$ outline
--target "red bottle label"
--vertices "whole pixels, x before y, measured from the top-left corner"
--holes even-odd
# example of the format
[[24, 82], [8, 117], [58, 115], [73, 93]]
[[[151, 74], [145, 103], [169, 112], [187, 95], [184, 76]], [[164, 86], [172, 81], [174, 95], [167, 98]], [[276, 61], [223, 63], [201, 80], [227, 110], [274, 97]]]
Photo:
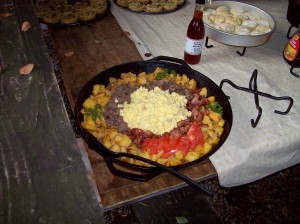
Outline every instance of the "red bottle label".
[[289, 61], [294, 61], [298, 54], [299, 50], [299, 41], [300, 33], [296, 33], [291, 37], [286, 46], [284, 52], [284, 57]]

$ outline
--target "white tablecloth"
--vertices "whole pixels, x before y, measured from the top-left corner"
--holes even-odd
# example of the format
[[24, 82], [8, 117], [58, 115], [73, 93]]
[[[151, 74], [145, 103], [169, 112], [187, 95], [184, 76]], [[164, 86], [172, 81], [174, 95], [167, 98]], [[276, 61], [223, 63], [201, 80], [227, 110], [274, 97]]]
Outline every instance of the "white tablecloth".
[[[242, 1], [260, 8], [272, 15], [278, 25], [269, 42], [261, 46], [248, 48], [244, 56], [239, 56], [236, 51], [242, 51], [242, 47], [227, 46], [209, 39], [209, 44], [213, 44], [214, 48], [204, 48], [200, 64], [191, 67], [212, 79], [218, 85], [222, 79], [229, 79], [239, 86], [248, 87], [250, 78], [254, 69], [258, 69], [258, 90], [276, 96], [291, 96], [294, 100], [293, 107], [287, 115], [274, 114], [274, 110], [286, 111], [288, 105], [288, 101], [276, 101], [262, 97], [258, 97], [263, 111], [262, 116], [256, 128], [251, 127], [250, 118], [256, 119], [257, 113], [253, 95], [233, 88], [225, 83], [222, 90], [231, 97], [230, 101], [233, 111], [233, 124], [231, 132], [227, 140], [219, 150], [214, 154], [210, 158], [218, 173], [220, 184], [227, 187], [245, 184], [259, 179], [296, 164], [300, 162], [300, 80], [289, 73], [290, 66], [283, 60], [282, 53], [287, 41], [286, 35], [290, 25], [286, 19], [288, 0], [279, 0], [275, 2], [270, 0], [261, 1]], [[124, 31], [130, 33], [129, 37], [134, 41], [143, 59], [148, 60], [144, 53], [151, 52], [152, 56], [160, 56], [160, 55], [183, 58], [184, 47], [187, 27], [192, 18], [195, 2], [194, 0], [187, 0], [186, 4], [179, 10], [168, 14], [150, 15], [131, 12], [120, 8], [112, 2], [111, 11]], [[293, 69], [299, 74], [300, 68]]]

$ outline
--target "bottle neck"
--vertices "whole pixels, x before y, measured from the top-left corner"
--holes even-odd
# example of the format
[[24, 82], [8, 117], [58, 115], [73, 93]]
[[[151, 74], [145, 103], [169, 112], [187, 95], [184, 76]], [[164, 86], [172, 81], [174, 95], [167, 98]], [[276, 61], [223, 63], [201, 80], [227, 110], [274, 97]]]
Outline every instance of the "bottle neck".
[[194, 13], [193, 19], [198, 20], [202, 20], [203, 16], [204, 6], [204, 4], [197, 4], [196, 2]]

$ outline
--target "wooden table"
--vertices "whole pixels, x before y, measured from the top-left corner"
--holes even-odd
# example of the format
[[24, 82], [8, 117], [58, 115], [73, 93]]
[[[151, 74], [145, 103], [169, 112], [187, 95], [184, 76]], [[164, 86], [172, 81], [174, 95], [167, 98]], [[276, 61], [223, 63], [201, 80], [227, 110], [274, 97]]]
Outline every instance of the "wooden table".
[[[49, 27], [49, 32], [53, 40], [63, 79], [67, 94], [72, 108], [74, 108], [74, 104], [79, 91], [84, 84], [93, 76], [110, 67], [124, 63], [142, 60], [134, 44], [126, 35], [122, 30], [113, 16], [109, 13], [106, 17], [90, 25], [73, 27], [69, 27], [58, 29]], [[102, 203], [104, 210], [109, 210], [116, 207], [132, 203], [186, 186], [186, 183], [168, 174], [163, 174], [147, 182], [138, 182], [118, 177], [111, 174], [102, 158], [92, 150], [85, 146], [88, 152], [93, 171], [93, 176], [96, 181]], [[200, 164], [195, 165], [179, 171], [195, 180], [200, 181], [213, 177], [217, 175], [216, 171], [210, 161], [206, 160]]]

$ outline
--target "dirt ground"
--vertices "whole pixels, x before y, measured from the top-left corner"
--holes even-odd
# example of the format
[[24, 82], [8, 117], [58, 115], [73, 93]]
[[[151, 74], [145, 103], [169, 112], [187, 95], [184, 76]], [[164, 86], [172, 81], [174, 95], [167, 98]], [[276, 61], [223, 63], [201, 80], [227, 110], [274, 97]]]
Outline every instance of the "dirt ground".
[[[229, 188], [220, 187], [217, 177], [203, 182], [203, 186], [205, 187], [214, 194], [213, 198], [207, 197], [213, 210], [215, 210], [216, 214], [224, 224], [246, 223], [283, 224], [295, 224], [300, 223], [300, 164], [250, 184]], [[126, 206], [104, 213], [107, 224], [124, 223], [140, 224], [139, 220], [136, 219], [134, 210], [132, 206]]]

